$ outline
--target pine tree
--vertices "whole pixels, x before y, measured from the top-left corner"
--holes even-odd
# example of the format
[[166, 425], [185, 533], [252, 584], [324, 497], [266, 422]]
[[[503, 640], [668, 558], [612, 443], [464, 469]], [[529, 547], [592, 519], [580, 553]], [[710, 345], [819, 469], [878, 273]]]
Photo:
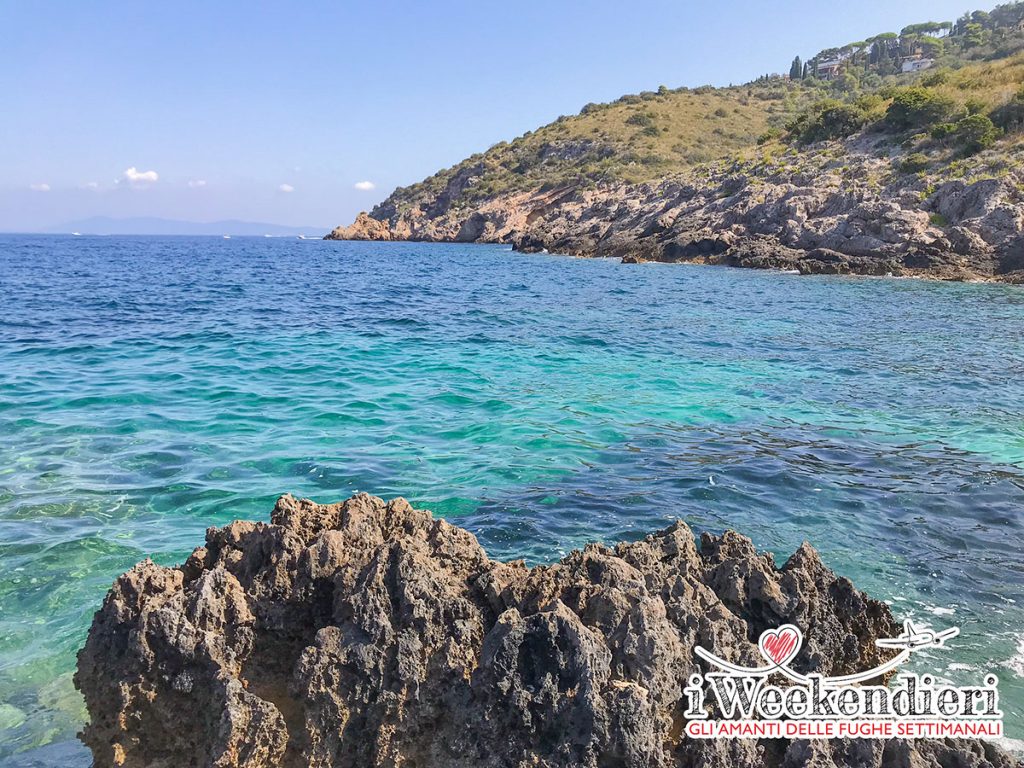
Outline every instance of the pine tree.
[[790, 71], [790, 76], [791, 80], [797, 80], [803, 77], [804, 70], [803, 65], [799, 56], [796, 56], [792, 63]]

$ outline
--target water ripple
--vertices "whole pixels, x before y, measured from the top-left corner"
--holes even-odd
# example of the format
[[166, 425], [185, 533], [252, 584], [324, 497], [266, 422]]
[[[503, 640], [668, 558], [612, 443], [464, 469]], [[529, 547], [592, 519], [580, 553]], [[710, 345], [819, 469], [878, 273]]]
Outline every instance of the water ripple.
[[547, 563], [586, 541], [635, 538], [680, 516], [698, 530], [740, 529], [782, 559], [809, 538], [831, 566], [907, 615], [956, 622], [965, 629], [946, 676], [998, 669], [1010, 736], [1024, 734], [1024, 688], [1019, 661], [1024, 623], [1024, 413], [1024, 292], [1017, 288], [866, 279], [808, 278], [721, 269], [620, 268], [612, 262], [517, 255], [499, 247], [294, 241], [281, 239], [1, 237], [0, 299], [8, 310], [0, 318], [0, 762], [16, 765], [83, 759], [69, 742], [83, 714], [69, 677], [91, 615], [114, 577], [146, 555], [173, 564], [200, 542], [205, 528], [239, 517], [264, 520], [277, 494], [287, 491], [333, 501], [359, 490], [406, 497], [473, 530], [494, 556]]

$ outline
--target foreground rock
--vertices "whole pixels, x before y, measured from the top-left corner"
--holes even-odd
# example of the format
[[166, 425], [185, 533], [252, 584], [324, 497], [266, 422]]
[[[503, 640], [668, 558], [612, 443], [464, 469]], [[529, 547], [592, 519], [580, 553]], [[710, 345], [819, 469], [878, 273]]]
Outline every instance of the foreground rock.
[[490, 560], [472, 535], [406, 503], [359, 495], [341, 504], [323, 505], [281, 497], [268, 524], [241, 522], [207, 532], [207, 541], [181, 568], [164, 568], [145, 560], [117, 580], [97, 615], [79, 658], [76, 683], [84, 695], [91, 720], [81, 736], [102, 766], [417, 766], [617, 766], [1011, 766], [1013, 761], [995, 748], [976, 741], [707, 742], [682, 738], [681, 687], [696, 667], [693, 646], [698, 643], [736, 661], [755, 662], [760, 631], [787, 622], [806, 628], [806, 642], [794, 665], [799, 670], [843, 675], [881, 662], [874, 640], [899, 631], [888, 609], [828, 570], [806, 544], [780, 568], [737, 533], [702, 537], [700, 549], [682, 522], [636, 543], [574, 551], [557, 565], [533, 568]]
[[505, 243], [525, 252], [545, 250], [576, 256], [617, 257], [630, 264], [644, 261], [683, 262], [794, 270], [807, 274], [856, 274], [934, 277], [940, 279], [1024, 282], [1024, 171], [1019, 167], [1000, 178], [988, 178], [986, 152], [961, 162], [966, 179], [902, 172], [903, 153], [882, 137], [868, 135], [790, 155], [708, 165], [651, 184], [570, 184], [557, 188], [507, 192], [466, 200], [484, 169], [468, 166], [439, 189], [424, 184], [398, 191], [352, 225], [335, 229], [327, 238], [338, 239]]

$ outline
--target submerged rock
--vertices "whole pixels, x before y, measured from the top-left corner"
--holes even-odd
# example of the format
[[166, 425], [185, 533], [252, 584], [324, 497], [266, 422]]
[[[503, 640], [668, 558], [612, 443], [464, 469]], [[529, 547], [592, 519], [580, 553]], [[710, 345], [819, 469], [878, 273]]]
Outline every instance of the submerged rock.
[[683, 522], [636, 543], [586, 546], [554, 565], [533, 567], [490, 560], [473, 535], [399, 499], [389, 502], [360, 493], [342, 504], [322, 505], [285, 496], [275, 505], [270, 524], [241, 522], [207, 532], [207, 541], [179, 569], [144, 561], [118, 579], [97, 614], [78, 660], [77, 685], [84, 695], [91, 719], [81, 735], [99, 766], [175, 766], [403, 766], [407, 768], [529, 766], [657, 767], [666, 766], [1012, 766], [1012, 758], [979, 741], [701, 741], [683, 736], [682, 686], [699, 665], [692, 648], [698, 644], [736, 662], [755, 664], [759, 633], [787, 622], [805, 628], [805, 642], [792, 666], [805, 673], [844, 674], [868, 668], [888, 658], [873, 641], [900, 631], [887, 607], [832, 573], [806, 543], [781, 568], [738, 533], [702, 536], [700, 548]]

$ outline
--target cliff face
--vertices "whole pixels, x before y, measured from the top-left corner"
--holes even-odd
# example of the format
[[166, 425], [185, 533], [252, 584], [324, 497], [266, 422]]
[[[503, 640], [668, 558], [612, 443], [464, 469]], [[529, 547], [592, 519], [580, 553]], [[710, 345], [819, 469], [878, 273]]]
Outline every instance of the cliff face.
[[1024, 173], [1021, 166], [998, 177], [985, 177], [985, 155], [966, 160], [958, 178], [936, 174], [900, 172], [901, 154], [884, 138], [868, 135], [816, 149], [707, 166], [653, 183], [563, 187], [497, 195], [468, 203], [453, 203], [473, 181], [472, 171], [452, 177], [457, 186], [409, 200], [395, 195], [348, 227], [338, 227], [327, 238], [507, 243], [522, 251], [548, 251], [578, 256], [613, 256], [628, 262], [645, 261], [712, 263], [746, 267], [794, 269], [804, 273], [846, 273], [1024, 281]]
[[996, 748], [976, 741], [696, 741], [682, 737], [681, 688], [697, 668], [696, 643], [738, 662], [755, 663], [759, 634], [786, 621], [806, 628], [806, 641], [793, 666], [800, 671], [843, 675], [883, 661], [873, 640], [899, 631], [887, 607], [829, 571], [806, 544], [780, 568], [737, 533], [703, 537], [700, 550], [682, 522], [639, 542], [572, 552], [560, 564], [533, 568], [490, 560], [472, 535], [405, 503], [358, 495], [342, 504], [324, 505], [282, 497], [268, 524], [241, 522], [207, 532], [207, 542], [180, 568], [164, 568], [146, 560], [118, 579], [95, 618], [75, 676], [91, 716], [82, 736], [100, 766], [467, 766], [708, 766], [1011, 766], [1014, 762]]

